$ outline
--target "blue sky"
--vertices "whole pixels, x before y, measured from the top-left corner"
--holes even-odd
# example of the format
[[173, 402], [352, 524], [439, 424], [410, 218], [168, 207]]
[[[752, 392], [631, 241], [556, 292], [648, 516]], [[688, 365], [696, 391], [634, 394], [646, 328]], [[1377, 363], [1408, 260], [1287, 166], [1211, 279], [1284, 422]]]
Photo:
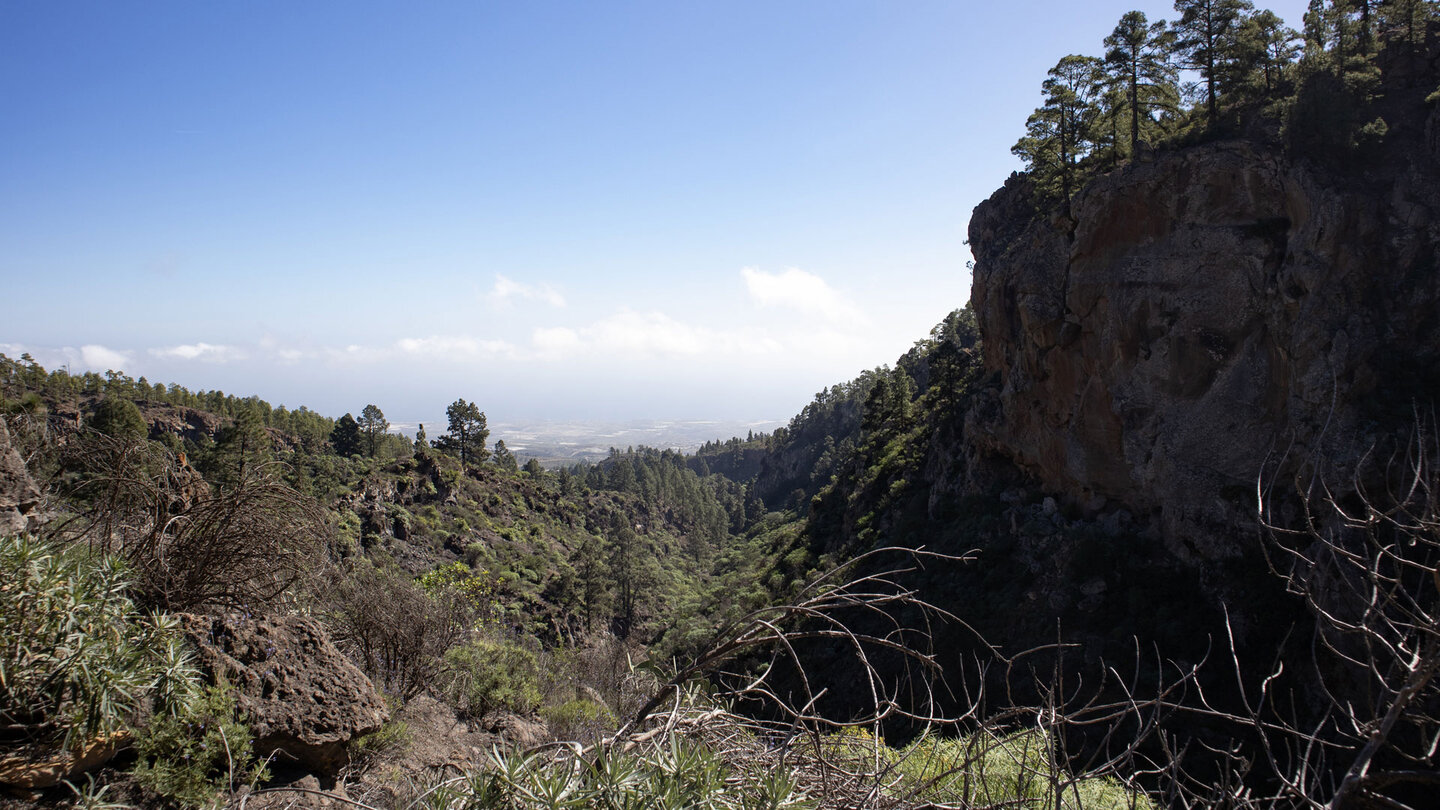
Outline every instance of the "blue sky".
[[[676, 2], [51, 2], [0, 0], [0, 278], [5, 288], [0, 351], [78, 370], [106, 368], [338, 414], [375, 402], [396, 422], [434, 421], [457, 396], [477, 401], [494, 422], [554, 418], [788, 418], [820, 388], [892, 360], [969, 297], [965, 229], [971, 210], [1020, 165], [1010, 154], [1049, 67], [1068, 52], [1099, 54], [1103, 37], [1129, 8], [1172, 19], [1168, 4], [1108, 2]], [[1268, 5], [1298, 28], [1303, 1]]]

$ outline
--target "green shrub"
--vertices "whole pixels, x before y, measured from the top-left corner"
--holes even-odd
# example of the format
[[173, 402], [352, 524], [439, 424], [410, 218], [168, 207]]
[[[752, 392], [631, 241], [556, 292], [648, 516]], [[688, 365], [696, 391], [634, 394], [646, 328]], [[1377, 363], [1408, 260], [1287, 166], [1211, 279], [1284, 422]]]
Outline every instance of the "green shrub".
[[535, 711], [540, 705], [539, 671], [535, 655], [527, 649], [514, 644], [475, 640], [451, 649], [444, 654], [445, 693], [458, 711], [468, 716], [478, 717], [492, 710], [503, 710], [523, 714]]
[[492, 556], [488, 548], [484, 544], [477, 542], [466, 545], [463, 560], [468, 565], [473, 568], [480, 569], [488, 568]]
[[816, 805], [801, 792], [787, 767], [768, 768], [761, 772], [744, 772], [733, 768], [708, 747], [676, 736], [650, 749], [625, 752], [604, 747], [583, 761], [492, 751], [489, 766], [472, 772], [462, 780], [451, 780], [428, 792], [420, 806], [434, 810], [482, 810], [519, 807], [621, 808], [736, 810], [773, 810], [810, 808]]
[[349, 509], [344, 509], [330, 512], [329, 518], [335, 530], [335, 540], [338, 547], [344, 550], [345, 554], [353, 553], [359, 546], [362, 529], [360, 518], [355, 512]]
[[206, 687], [201, 698], [190, 705], [189, 712], [157, 716], [137, 735], [136, 748], [139, 758], [133, 774], [142, 786], [155, 793], [192, 807], [217, 806], [222, 794], [266, 778], [265, 763], [254, 760], [249, 726], [240, 716], [232, 690], [225, 686]]
[[394, 754], [399, 755], [408, 750], [412, 742], [411, 730], [406, 722], [392, 720], [385, 723], [377, 731], [352, 739], [347, 748], [351, 762], [363, 765], [379, 758]]
[[1053, 762], [1050, 740], [1043, 734], [1032, 730], [1003, 735], [986, 730], [960, 739], [924, 735], [900, 751], [890, 747], [862, 728], [848, 728], [825, 738], [821, 748], [828, 761], [863, 772], [876, 770], [896, 773], [900, 778], [888, 791], [900, 800], [947, 806], [986, 807], [1024, 807], [1036, 810], [1054, 810], [1056, 787], [1062, 788], [1061, 810], [1153, 810], [1154, 806], [1143, 793], [1132, 791], [1116, 780], [1104, 777], [1073, 777]]
[[387, 516], [393, 525], [397, 526], [403, 526], [406, 531], [412, 530], [418, 523], [417, 519], [407, 510], [401, 506], [392, 504], [387, 511]]
[[128, 727], [148, 697], [163, 711], [181, 711], [195, 694], [196, 675], [171, 618], [141, 614], [125, 594], [130, 583], [124, 566], [113, 557], [92, 555], [82, 547], [57, 548], [28, 537], [0, 537], [0, 724], [27, 729], [30, 738], [72, 747]]
[[605, 732], [617, 725], [617, 719], [608, 707], [590, 700], [581, 698], [557, 705], [548, 705], [541, 708], [540, 712], [552, 734], [558, 739], [589, 743], [597, 739]]
[[1383, 117], [1378, 117], [1372, 121], [1360, 127], [1355, 133], [1355, 141], [1358, 146], [1373, 146], [1383, 141], [1389, 130], [1388, 124]]
[[893, 760], [907, 787], [919, 798], [932, 802], [973, 806], [1022, 806], [1045, 810], [1054, 810], [1055, 787], [1063, 785], [1061, 807], [1065, 810], [1149, 810], [1152, 806], [1143, 794], [1133, 793], [1116, 781], [1100, 777], [1072, 778], [1052, 761], [1049, 737], [1039, 732], [1025, 731], [1003, 736], [984, 731], [962, 739], [923, 737], [906, 748]]
[[446, 565], [438, 567], [422, 575], [418, 581], [421, 588], [428, 596], [440, 603], [457, 603], [472, 614], [474, 624], [478, 625], [488, 619], [496, 610], [496, 581], [484, 570], [475, 571], [466, 562], [456, 561]]

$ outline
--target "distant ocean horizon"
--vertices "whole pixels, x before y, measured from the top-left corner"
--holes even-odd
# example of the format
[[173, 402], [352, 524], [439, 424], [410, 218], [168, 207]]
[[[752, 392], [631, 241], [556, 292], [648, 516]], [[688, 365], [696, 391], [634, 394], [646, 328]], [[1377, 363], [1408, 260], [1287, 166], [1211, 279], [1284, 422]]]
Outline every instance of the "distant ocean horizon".
[[[675, 419], [595, 420], [514, 420], [489, 423], [489, 444], [503, 440], [510, 451], [523, 461], [533, 457], [547, 463], [578, 462], [594, 462], [607, 458], [612, 447], [622, 450], [641, 446], [692, 453], [708, 441], [725, 441], [734, 437], [745, 438], [750, 432], [769, 432], [788, 423], [789, 419]], [[442, 416], [433, 422], [391, 423], [392, 432], [414, 437], [419, 424], [425, 424], [427, 438], [434, 439], [445, 432], [446, 420]]]

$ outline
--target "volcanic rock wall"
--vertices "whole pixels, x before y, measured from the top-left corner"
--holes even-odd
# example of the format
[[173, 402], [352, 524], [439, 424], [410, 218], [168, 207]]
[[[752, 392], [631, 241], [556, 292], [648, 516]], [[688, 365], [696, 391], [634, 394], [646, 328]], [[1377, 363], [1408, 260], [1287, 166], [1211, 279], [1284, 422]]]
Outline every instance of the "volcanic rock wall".
[[1321, 458], [1339, 476], [1366, 445], [1409, 428], [1411, 407], [1440, 394], [1440, 266], [1440, 173], [1431, 144], [1434, 115], [1427, 108], [1392, 130], [1386, 145], [1361, 168], [1323, 168], [1253, 141], [1218, 142], [1159, 154], [1099, 177], [1074, 198], [1068, 212], [1037, 219], [1026, 181], [1018, 176], [976, 209], [969, 232], [976, 260], [972, 295], [991, 381], [971, 415], [966, 434], [979, 456], [1008, 460], [1088, 512], [1123, 506], [1151, 520], [1176, 556], [1194, 560], [1232, 558], [1253, 533], [1236, 530], [1254, 524], [1256, 478], [1289, 460]]

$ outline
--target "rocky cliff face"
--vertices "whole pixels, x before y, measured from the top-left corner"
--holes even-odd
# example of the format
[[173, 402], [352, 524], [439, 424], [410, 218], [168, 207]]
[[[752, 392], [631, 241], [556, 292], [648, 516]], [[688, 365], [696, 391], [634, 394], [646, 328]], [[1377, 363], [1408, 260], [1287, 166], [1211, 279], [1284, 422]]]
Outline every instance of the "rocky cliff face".
[[1010, 461], [1091, 513], [1121, 506], [1149, 517], [1175, 555], [1194, 560], [1231, 558], [1251, 535], [1235, 529], [1253, 523], [1255, 481], [1278, 458], [1324, 458], [1339, 474], [1360, 448], [1408, 426], [1412, 403], [1435, 399], [1440, 387], [1440, 165], [1435, 116], [1419, 99], [1362, 168], [1323, 168], [1286, 157], [1278, 147], [1243, 141], [1219, 142], [1161, 154], [1098, 178], [1073, 200], [1069, 213], [1035, 219], [1024, 179], [1016, 177], [975, 211], [969, 234], [976, 258], [972, 301], [984, 339], [984, 359], [991, 381], [970, 417], [966, 432], [979, 455]]
[[11, 444], [9, 433], [4, 421], [0, 418], [0, 531], [7, 534], [24, 532], [43, 498], [18, 452]]

